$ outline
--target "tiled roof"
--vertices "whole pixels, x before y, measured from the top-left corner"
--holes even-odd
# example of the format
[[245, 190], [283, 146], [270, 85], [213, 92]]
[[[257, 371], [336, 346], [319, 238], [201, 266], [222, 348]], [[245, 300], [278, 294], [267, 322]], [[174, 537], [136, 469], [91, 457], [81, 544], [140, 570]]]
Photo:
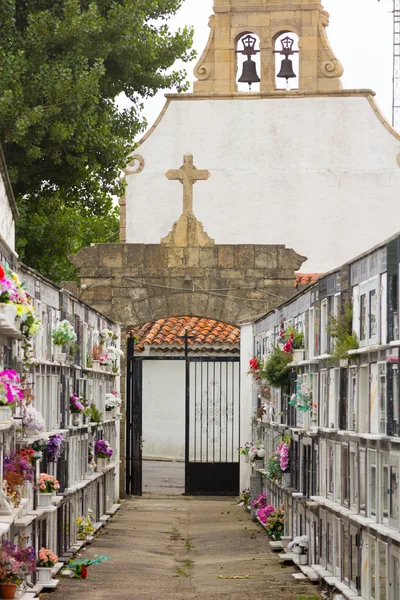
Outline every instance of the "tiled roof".
[[294, 286], [297, 287], [300, 285], [308, 285], [315, 282], [317, 279], [323, 275], [323, 273], [297, 273], [295, 282]]
[[136, 351], [143, 351], [145, 345], [160, 346], [171, 346], [175, 344], [183, 347], [184, 341], [181, 337], [185, 335], [185, 330], [188, 330], [190, 337], [189, 344], [234, 346], [239, 344], [240, 340], [240, 329], [234, 326], [214, 320], [204, 318], [183, 316], [184, 317], [173, 317], [165, 319], [160, 319], [155, 322], [149, 322], [137, 329], [133, 330], [133, 332], [138, 341], [135, 347]]

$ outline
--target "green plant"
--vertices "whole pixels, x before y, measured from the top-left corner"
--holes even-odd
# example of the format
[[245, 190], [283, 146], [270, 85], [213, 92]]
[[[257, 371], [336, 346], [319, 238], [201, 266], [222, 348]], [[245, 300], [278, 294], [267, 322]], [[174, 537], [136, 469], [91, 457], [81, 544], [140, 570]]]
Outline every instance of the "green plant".
[[86, 363], [86, 367], [91, 369], [92, 367], [93, 369], [93, 362], [90, 356], [88, 355], [87, 354]]
[[282, 471], [278, 455], [275, 453], [269, 458], [267, 466], [267, 471], [265, 475], [266, 478], [272, 481], [277, 481], [281, 479], [282, 475]]
[[275, 347], [273, 352], [267, 361], [261, 372], [261, 377], [266, 380], [269, 385], [276, 388], [281, 388], [282, 390], [287, 392], [289, 389], [289, 376], [290, 370], [289, 363], [293, 361], [292, 354], [285, 352], [277, 347]]
[[90, 408], [85, 411], [85, 415], [90, 416], [92, 422], [97, 423], [101, 423], [103, 420], [103, 415], [102, 411], [99, 410], [93, 402], [90, 406]]
[[348, 351], [359, 348], [359, 341], [356, 333], [352, 331], [353, 309], [351, 302], [346, 302], [343, 307], [343, 310], [338, 317], [330, 316], [329, 323], [327, 327], [327, 332], [330, 337], [335, 340], [334, 349], [331, 355], [331, 360], [335, 361], [348, 358]]

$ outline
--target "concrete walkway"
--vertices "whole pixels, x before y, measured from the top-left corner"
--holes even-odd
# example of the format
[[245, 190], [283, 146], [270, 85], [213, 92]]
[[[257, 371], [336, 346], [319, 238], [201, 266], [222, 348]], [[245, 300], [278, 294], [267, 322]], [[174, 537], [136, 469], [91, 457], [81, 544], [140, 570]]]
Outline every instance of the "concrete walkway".
[[267, 536], [232, 499], [165, 498], [150, 497], [123, 501], [121, 509], [82, 554], [91, 558], [94, 554], [110, 554], [112, 559], [98, 566], [89, 568], [88, 580], [61, 579], [59, 589], [51, 595], [54, 600], [240, 600], [245, 597], [251, 600], [297, 600], [302, 594], [302, 600], [318, 597], [317, 589], [310, 584], [294, 581], [291, 574], [298, 571], [293, 567], [283, 567], [277, 555], [270, 552]]

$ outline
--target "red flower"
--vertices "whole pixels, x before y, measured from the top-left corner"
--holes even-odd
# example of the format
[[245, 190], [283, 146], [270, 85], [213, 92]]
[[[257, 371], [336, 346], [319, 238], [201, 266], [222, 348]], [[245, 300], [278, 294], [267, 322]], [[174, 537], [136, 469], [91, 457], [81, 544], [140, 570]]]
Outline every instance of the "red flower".
[[4, 279], [5, 277], [5, 272], [2, 266], [0, 264], [0, 279]]
[[81, 578], [84, 579], [86, 579], [88, 574], [88, 569], [86, 565], [83, 565], [82, 568]]
[[258, 359], [251, 359], [249, 362], [250, 368], [255, 371], [259, 370], [259, 363]]
[[283, 348], [284, 352], [288, 353], [292, 353], [293, 349], [293, 345], [291, 340], [288, 340], [284, 346]]

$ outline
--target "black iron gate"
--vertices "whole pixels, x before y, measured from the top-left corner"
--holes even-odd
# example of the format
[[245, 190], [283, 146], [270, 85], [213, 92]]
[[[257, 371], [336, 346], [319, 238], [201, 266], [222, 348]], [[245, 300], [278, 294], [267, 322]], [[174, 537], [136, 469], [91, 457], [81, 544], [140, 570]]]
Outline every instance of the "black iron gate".
[[188, 335], [185, 335], [185, 356], [170, 357], [134, 356], [134, 339], [128, 339], [127, 365], [126, 450], [126, 491], [128, 495], [142, 495], [142, 413], [143, 391], [143, 360], [184, 360], [185, 364], [185, 495], [239, 495], [239, 455], [240, 425], [240, 357], [199, 357], [189, 355]]

